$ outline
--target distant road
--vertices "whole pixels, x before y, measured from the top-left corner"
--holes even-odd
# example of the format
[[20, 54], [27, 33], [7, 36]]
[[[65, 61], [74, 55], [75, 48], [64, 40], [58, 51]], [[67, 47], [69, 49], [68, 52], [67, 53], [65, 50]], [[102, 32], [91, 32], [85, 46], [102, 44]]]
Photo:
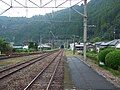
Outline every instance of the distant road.
[[70, 69], [71, 79], [72, 77], [73, 82], [76, 87], [77, 90], [116, 90], [116, 87], [108, 81], [103, 77], [96, 72], [85, 64], [79, 59], [74, 57], [71, 57], [67, 58], [67, 61], [69, 65]]

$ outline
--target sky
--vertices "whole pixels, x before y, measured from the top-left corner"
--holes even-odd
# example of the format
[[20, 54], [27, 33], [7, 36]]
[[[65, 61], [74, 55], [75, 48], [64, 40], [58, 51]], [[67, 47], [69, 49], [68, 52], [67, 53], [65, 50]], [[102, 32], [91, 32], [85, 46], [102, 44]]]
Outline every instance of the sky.
[[[80, 5], [82, 5], [80, 4], [84, 2], [81, 0], [30, 0], [31, 1], [27, 0], [0, 0], [0, 16], [4, 16], [15, 17], [31, 17], [35, 15], [45, 15], [46, 13], [50, 13], [56, 11], [67, 8], [68, 7], [75, 5], [75, 4]], [[55, 1], [56, 1], [56, 6], [58, 6], [58, 8], [54, 8], [55, 6]], [[38, 8], [38, 6], [42, 6], [43, 7], [44, 5], [44, 8]], [[23, 8], [27, 6], [28, 7], [32, 7], [30, 8]], [[12, 4], [12, 8], [9, 9], [9, 8]], [[50, 2], [49, 4], [45, 5], [46, 3]], [[54, 7], [52, 8], [46, 8], [48, 7]], [[42, 4], [39, 2], [42, 1]], [[65, 2], [66, 3], [62, 4], [63, 2]], [[76, 3], [81, 2], [78, 4]], [[3, 11], [8, 10], [5, 12]], [[61, 4], [63, 5], [59, 6]], [[87, 0], [89, 1], [91, 0]], [[68, 2], [66, 2], [64, 1], [66, 1]], [[71, 1], [71, 3], [69, 2]], [[36, 4], [33, 4], [34, 3]]]

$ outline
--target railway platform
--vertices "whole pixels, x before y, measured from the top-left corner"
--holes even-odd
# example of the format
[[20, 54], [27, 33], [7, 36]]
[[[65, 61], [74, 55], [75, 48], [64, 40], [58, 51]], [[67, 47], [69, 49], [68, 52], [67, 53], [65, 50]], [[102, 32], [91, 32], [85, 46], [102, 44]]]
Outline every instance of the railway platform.
[[103, 77], [96, 72], [88, 66], [83, 62], [82, 61], [81, 59], [74, 57], [68, 57], [67, 60], [70, 70], [71, 78], [73, 82], [74, 86], [75, 84], [76, 90], [118, 90], [113, 84], [108, 81]]

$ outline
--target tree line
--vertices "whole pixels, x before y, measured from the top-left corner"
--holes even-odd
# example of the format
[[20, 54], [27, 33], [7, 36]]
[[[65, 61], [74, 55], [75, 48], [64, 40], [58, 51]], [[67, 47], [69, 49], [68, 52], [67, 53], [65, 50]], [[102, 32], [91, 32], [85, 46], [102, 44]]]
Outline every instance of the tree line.
[[[44, 15], [38, 15], [31, 17], [33, 18], [19, 17], [0, 17], [0, 36], [4, 37], [7, 41], [12, 41], [16, 43], [17, 44], [22, 44], [23, 42], [30, 41], [34, 41], [39, 42], [40, 40], [40, 34], [43, 38], [42, 39], [43, 42], [48, 42], [48, 41], [53, 39], [52, 35], [48, 32], [52, 31], [58, 39], [62, 37], [63, 39], [68, 38], [70, 38], [73, 34], [79, 36], [79, 37], [82, 42], [83, 34], [83, 17], [82, 17], [77, 13], [73, 10], [69, 8], [66, 9], [62, 10], [54, 12], [55, 13], [49, 13], [43, 16]], [[116, 39], [120, 38], [120, 4], [120, 0], [91, 0], [88, 4], [87, 9], [88, 7], [88, 26], [91, 25], [95, 25], [95, 27], [88, 27], [88, 41], [92, 41], [96, 40], [96, 36], [98, 40], [109, 40]], [[73, 7], [80, 12], [84, 13], [83, 12], [83, 5], [79, 6], [77, 5]]]

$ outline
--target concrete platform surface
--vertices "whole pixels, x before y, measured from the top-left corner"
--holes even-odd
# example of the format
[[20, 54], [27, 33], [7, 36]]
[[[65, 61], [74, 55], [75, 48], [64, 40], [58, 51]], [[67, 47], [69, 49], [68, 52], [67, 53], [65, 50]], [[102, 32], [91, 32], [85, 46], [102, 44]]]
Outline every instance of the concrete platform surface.
[[68, 57], [67, 60], [70, 70], [71, 77], [73, 82], [76, 87], [76, 90], [118, 90], [117, 88], [103, 77], [96, 72], [85, 64], [79, 59], [74, 57]]

